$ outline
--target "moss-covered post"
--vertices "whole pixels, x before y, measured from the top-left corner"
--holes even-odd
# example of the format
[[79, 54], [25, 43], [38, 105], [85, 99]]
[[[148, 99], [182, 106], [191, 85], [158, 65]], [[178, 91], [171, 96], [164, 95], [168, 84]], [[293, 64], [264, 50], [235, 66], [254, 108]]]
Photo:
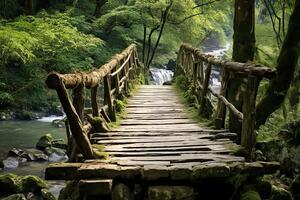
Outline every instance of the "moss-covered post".
[[[226, 106], [222, 100], [220, 99], [219, 99], [216, 113], [215, 126], [217, 129], [221, 129], [225, 127], [226, 108]], [[226, 94], [229, 77], [229, 72], [226, 72], [228, 71], [224, 69], [222, 79], [220, 95], [226, 98]]]
[[208, 116], [207, 107], [207, 102], [209, 101], [207, 97], [208, 90], [210, 78], [211, 73], [212, 65], [209, 63], [206, 70], [205, 74], [205, 78], [203, 86], [203, 89], [201, 95], [201, 101], [199, 114], [204, 117], [210, 117]]
[[108, 106], [109, 118], [110, 116], [111, 121], [115, 122], [116, 121], [116, 117], [115, 106], [114, 106], [112, 97], [111, 92], [111, 75], [109, 74], [104, 77], [104, 90], [105, 104], [109, 105]]
[[260, 79], [255, 76], [249, 75], [247, 83], [246, 90], [244, 93], [243, 102], [243, 118], [242, 127], [241, 142], [242, 148], [243, 146], [248, 153], [250, 157], [252, 153], [255, 146], [256, 141], [255, 126], [255, 120], [256, 116], [255, 111], [256, 101], [257, 91], [257, 87], [259, 80]]

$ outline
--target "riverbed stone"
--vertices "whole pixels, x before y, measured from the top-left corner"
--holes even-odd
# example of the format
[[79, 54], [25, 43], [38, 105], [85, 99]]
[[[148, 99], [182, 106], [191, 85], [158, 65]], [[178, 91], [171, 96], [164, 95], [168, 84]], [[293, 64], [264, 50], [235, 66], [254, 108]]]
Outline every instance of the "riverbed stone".
[[194, 191], [192, 187], [182, 186], [150, 186], [148, 190], [148, 199], [151, 200], [193, 200], [195, 199], [195, 195]]
[[24, 177], [21, 180], [22, 187], [22, 191], [27, 193], [29, 192], [33, 192], [33, 193], [41, 191], [41, 189], [46, 188], [47, 186], [47, 184], [40, 178], [35, 176], [29, 175]]
[[65, 151], [68, 147], [68, 146], [63, 139], [56, 139], [51, 142], [52, 147], [63, 149], [65, 149]]
[[44, 188], [44, 189], [41, 190], [41, 195], [43, 198], [43, 200], [56, 200], [56, 199], [48, 190]]
[[20, 192], [21, 190], [21, 186], [20, 181], [17, 175], [15, 175], [10, 173], [8, 174], [0, 175], [0, 196], [3, 195], [8, 195]]
[[17, 157], [9, 157], [4, 160], [3, 161], [4, 168], [9, 169], [14, 169], [18, 167], [20, 163], [20, 159]]
[[18, 149], [14, 148], [10, 150], [7, 155], [9, 157], [18, 157], [22, 156], [23, 153], [24, 155], [24, 150], [20, 149]]
[[3, 200], [26, 200], [26, 198], [24, 194], [14, 194], [12, 195], [11, 195], [2, 199]]
[[37, 143], [36, 146], [37, 149], [43, 150], [48, 147], [51, 147], [51, 144], [53, 140], [53, 138], [51, 134], [47, 134], [43, 136], [42, 136]]
[[134, 199], [134, 195], [129, 186], [126, 185], [122, 183], [120, 183], [116, 185], [113, 189], [111, 195], [112, 200], [132, 200]]

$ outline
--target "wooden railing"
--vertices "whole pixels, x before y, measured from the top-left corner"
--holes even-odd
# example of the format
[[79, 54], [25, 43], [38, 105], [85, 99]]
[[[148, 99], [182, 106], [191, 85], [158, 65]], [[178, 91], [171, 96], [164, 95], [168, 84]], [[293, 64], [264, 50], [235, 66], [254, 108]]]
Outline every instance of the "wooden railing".
[[[61, 74], [53, 72], [48, 75], [46, 82], [47, 86], [51, 89], [55, 89], [63, 108], [67, 118], [66, 126], [68, 138], [68, 143], [75, 147], [72, 151], [72, 154], [81, 153], [85, 159], [89, 159], [94, 158], [94, 153], [88, 137], [89, 132], [93, 130], [96, 131], [101, 127], [102, 119], [108, 122], [116, 121], [116, 100], [122, 98], [122, 95], [129, 95], [129, 82], [137, 78], [143, 70], [139, 62], [136, 45], [131, 45], [121, 53], [114, 56], [108, 63], [93, 71], [89, 72], [79, 72], [71, 74]], [[85, 89], [90, 90], [90, 98], [92, 110], [92, 115], [86, 115], [87, 119], [85, 121]], [[98, 87], [103, 83], [104, 87], [104, 101], [103, 105], [99, 105], [98, 96]], [[73, 99], [71, 100], [67, 89], [72, 90], [73, 92]]]
[[[198, 49], [185, 44], [180, 47], [177, 59], [177, 64], [175, 72], [175, 76], [182, 75], [192, 78], [193, 92], [200, 104], [200, 109], [199, 111], [200, 115], [207, 117], [210, 113], [207, 107], [212, 107], [215, 111], [215, 126], [219, 129], [224, 128], [226, 116], [226, 108], [236, 115], [242, 122], [241, 144], [249, 153], [253, 150], [256, 140], [256, 134], [254, 133], [255, 123], [255, 111], [257, 91], [258, 86], [262, 78], [270, 79], [276, 75], [276, 71], [274, 70], [259, 64], [249, 63], [241, 63], [230, 61], [219, 60], [210, 55], [204, 54]], [[245, 88], [243, 100], [243, 106], [242, 111], [240, 111], [226, 99], [227, 88], [229, 79], [232, 74], [238, 74], [244, 78], [244, 82]], [[218, 69], [221, 75], [221, 87], [220, 92], [214, 91], [210, 84], [212, 70]], [[218, 100], [217, 106], [213, 106], [212, 103], [208, 97], [209, 94], [217, 98]]]

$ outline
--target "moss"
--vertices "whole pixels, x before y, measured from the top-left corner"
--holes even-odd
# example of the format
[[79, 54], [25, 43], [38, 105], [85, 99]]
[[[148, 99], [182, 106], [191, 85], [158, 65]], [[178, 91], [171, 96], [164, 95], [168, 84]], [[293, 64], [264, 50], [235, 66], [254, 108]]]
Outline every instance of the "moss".
[[41, 192], [41, 194], [44, 200], [56, 200], [56, 198], [46, 189], [42, 189]]
[[284, 189], [285, 188], [281, 188], [274, 186], [272, 188], [272, 195], [271, 200], [293, 200], [293, 198], [290, 192]]
[[45, 135], [40, 138], [36, 145], [37, 149], [42, 149], [42, 150], [46, 148], [51, 146], [52, 145], [53, 137], [50, 133], [49, 133]]
[[22, 191], [26, 193], [31, 192], [36, 193], [34, 192], [38, 192], [42, 189], [47, 187], [47, 183], [46, 185], [45, 181], [38, 177], [30, 175], [26, 176], [21, 179], [22, 188]]
[[109, 155], [109, 154], [104, 151], [105, 147], [103, 145], [99, 145], [93, 144], [92, 147], [96, 158], [103, 159], [108, 159]]
[[255, 191], [250, 189], [251, 190], [249, 190], [242, 192], [240, 200], [261, 200], [261, 198], [258, 192]]
[[13, 194], [20, 192], [22, 188], [21, 186], [19, 177], [16, 175], [9, 173], [10, 174], [5, 174], [0, 176], [0, 196], [8, 195]]
[[61, 190], [58, 200], [81, 200], [82, 198], [82, 196], [79, 191], [78, 182], [76, 181], [70, 181], [69, 183], [68, 181], [66, 187]]
[[124, 111], [126, 107], [126, 103], [125, 102], [120, 100], [116, 100], [116, 111], [119, 112], [123, 112]]

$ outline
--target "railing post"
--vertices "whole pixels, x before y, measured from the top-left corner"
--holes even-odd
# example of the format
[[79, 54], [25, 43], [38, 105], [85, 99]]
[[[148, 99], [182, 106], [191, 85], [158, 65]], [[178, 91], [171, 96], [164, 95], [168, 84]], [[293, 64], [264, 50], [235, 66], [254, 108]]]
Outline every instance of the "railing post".
[[98, 86], [97, 84], [95, 87], [91, 88], [91, 97], [92, 113], [93, 117], [99, 117], [99, 108], [97, 100]]
[[242, 125], [241, 145], [246, 150], [250, 157], [252, 156], [252, 153], [255, 147], [256, 139], [255, 127], [256, 117], [255, 108], [256, 104], [257, 88], [258, 85], [260, 80], [255, 76], [249, 75], [248, 78], [246, 89], [244, 93], [243, 100], [243, 116], [244, 114]]
[[[219, 99], [216, 113], [215, 126], [217, 129], [221, 129], [225, 127], [226, 108], [226, 107], [223, 101]], [[224, 68], [222, 80], [221, 87], [220, 95], [225, 97], [226, 99], [227, 88], [228, 84], [229, 76], [230, 73], [225, 70]]]
[[79, 117], [82, 122], [83, 122], [84, 112], [85, 95], [84, 88], [85, 88], [84, 84], [79, 84], [73, 91], [73, 104]]
[[104, 77], [104, 89], [105, 103], [107, 103], [108, 107], [109, 116], [111, 120], [111, 121], [115, 122], [116, 120], [116, 114], [115, 107], [113, 101], [113, 99], [111, 93], [111, 78], [110, 74], [109, 74]]
[[203, 116], [204, 117], [209, 117], [209, 114], [207, 108], [207, 102], [209, 101], [207, 97], [208, 90], [210, 78], [211, 73], [212, 65], [209, 63], [205, 73], [205, 78], [203, 88], [201, 95], [201, 101], [199, 114]]

